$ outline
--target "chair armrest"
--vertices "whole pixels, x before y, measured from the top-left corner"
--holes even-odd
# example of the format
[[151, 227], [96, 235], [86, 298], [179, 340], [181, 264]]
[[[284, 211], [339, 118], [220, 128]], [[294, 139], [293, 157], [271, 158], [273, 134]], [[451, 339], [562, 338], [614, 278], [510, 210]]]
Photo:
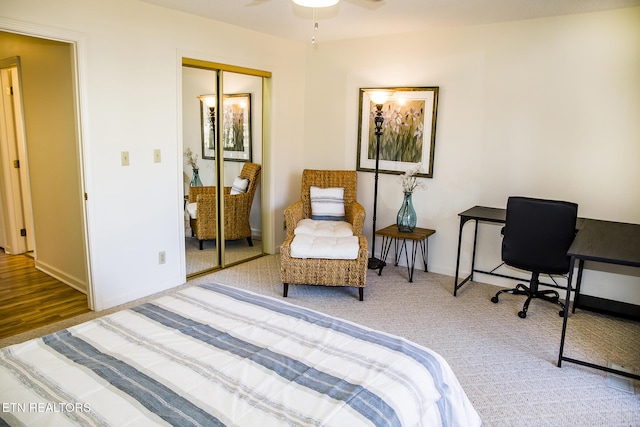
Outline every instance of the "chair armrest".
[[197, 197], [204, 195], [216, 195], [216, 186], [201, 186], [199, 187], [190, 187], [188, 196], [189, 198], [189, 203], [193, 203], [197, 202]]
[[360, 203], [354, 201], [349, 204], [345, 206], [345, 213], [346, 221], [352, 224], [353, 234], [356, 236], [362, 235], [364, 223], [366, 216], [366, 212], [364, 208]]
[[300, 201], [295, 202], [286, 208], [284, 212], [285, 220], [287, 235], [293, 235], [295, 228], [300, 220], [304, 219], [303, 203], [300, 199]]
[[281, 257], [286, 257], [284, 258], [290, 259], [291, 257], [291, 244], [295, 236], [293, 234], [289, 234], [285, 239], [285, 240], [280, 247], [280, 251]]
[[238, 218], [246, 217], [250, 213], [252, 200], [250, 194], [246, 193], [234, 195], [225, 192], [224, 198], [225, 220], [226, 223], [233, 223]]
[[215, 221], [216, 211], [216, 196], [212, 194], [199, 194], [196, 199], [197, 205], [196, 216], [199, 221]]

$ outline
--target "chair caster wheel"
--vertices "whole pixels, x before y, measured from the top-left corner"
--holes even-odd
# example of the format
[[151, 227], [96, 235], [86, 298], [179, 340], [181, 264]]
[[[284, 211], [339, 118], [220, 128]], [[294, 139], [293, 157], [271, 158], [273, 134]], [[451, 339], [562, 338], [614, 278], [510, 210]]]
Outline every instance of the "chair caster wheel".
[[519, 317], [524, 319], [525, 317], [526, 319], [526, 312], [524, 311], [520, 311], [518, 314]]
[[565, 311], [561, 310], [559, 312], [559, 317], [564, 317], [564, 312]]
[[496, 303], [500, 302], [499, 301], [498, 297], [497, 296], [493, 296], [491, 299], [491, 302]]

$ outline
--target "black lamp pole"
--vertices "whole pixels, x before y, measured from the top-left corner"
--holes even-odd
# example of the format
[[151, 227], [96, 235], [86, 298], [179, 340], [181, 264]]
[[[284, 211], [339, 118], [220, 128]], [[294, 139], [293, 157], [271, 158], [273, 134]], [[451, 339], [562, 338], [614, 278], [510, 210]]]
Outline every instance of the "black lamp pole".
[[376, 114], [374, 118], [375, 127], [376, 145], [375, 171], [374, 180], [374, 195], [373, 218], [372, 254], [368, 261], [368, 269], [378, 269], [378, 275], [381, 275], [382, 269], [387, 265], [384, 261], [375, 257], [375, 247], [376, 225], [377, 204], [378, 188], [379, 161], [380, 153], [380, 138], [382, 134], [382, 127], [384, 120], [382, 113], [383, 104], [376, 104]]
[[211, 126], [211, 130], [213, 137], [214, 141], [215, 141], [216, 129], [216, 121], [215, 110], [215, 106], [208, 106], [209, 110]]

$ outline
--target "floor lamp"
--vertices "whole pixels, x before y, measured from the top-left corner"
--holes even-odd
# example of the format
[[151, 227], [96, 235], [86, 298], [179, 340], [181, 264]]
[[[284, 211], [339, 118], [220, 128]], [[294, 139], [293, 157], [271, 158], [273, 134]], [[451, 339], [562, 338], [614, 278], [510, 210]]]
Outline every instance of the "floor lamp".
[[376, 105], [376, 114], [374, 118], [376, 142], [375, 169], [374, 182], [374, 193], [373, 220], [372, 252], [370, 257], [368, 260], [368, 269], [378, 270], [378, 274], [379, 276], [386, 265], [384, 261], [375, 257], [375, 247], [376, 225], [378, 186], [379, 167], [380, 147], [380, 138], [382, 134], [382, 126], [384, 122], [384, 118], [382, 116], [382, 109], [384, 104], [392, 94], [391, 92], [382, 90], [372, 90], [367, 92], [371, 101]]

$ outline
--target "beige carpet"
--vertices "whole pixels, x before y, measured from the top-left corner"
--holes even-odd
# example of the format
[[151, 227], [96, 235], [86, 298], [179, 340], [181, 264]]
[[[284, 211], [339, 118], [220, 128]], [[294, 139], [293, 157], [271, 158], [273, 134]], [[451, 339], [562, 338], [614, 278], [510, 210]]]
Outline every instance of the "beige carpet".
[[[487, 284], [471, 283], [458, 292], [458, 297], [452, 297], [453, 277], [415, 271], [414, 283], [407, 283], [407, 268], [388, 266], [380, 276], [369, 270], [364, 302], [358, 302], [356, 288], [305, 286], [290, 286], [288, 302], [310, 308], [394, 334], [403, 336], [438, 352], [449, 362], [486, 426], [640, 426], [640, 388], [636, 382], [635, 394], [607, 387], [607, 373], [564, 362], [562, 369], [556, 366], [562, 321], [555, 306], [539, 301], [532, 302], [526, 320], [517, 317], [523, 301], [522, 297], [504, 295], [498, 305], [488, 301], [498, 288]], [[610, 361], [640, 371], [640, 323], [580, 311], [571, 316], [565, 354], [570, 357], [585, 358], [600, 365]], [[244, 264], [192, 280], [185, 286], [213, 282], [228, 284], [278, 298], [282, 295], [278, 256], [267, 256]], [[92, 316], [83, 316], [34, 332], [41, 335], [87, 319]], [[34, 333], [0, 340], [0, 346], [30, 338]]]
[[[199, 249], [199, 241], [194, 237], [186, 237], [185, 242], [186, 274], [189, 275], [197, 273], [217, 267], [216, 244], [216, 240], [205, 241], [202, 250]], [[226, 241], [225, 254], [227, 264], [232, 264], [244, 260], [256, 257], [262, 255], [262, 242], [258, 239], [253, 239], [253, 246], [249, 246], [246, 239], [240, 239], [238, 240]]]

